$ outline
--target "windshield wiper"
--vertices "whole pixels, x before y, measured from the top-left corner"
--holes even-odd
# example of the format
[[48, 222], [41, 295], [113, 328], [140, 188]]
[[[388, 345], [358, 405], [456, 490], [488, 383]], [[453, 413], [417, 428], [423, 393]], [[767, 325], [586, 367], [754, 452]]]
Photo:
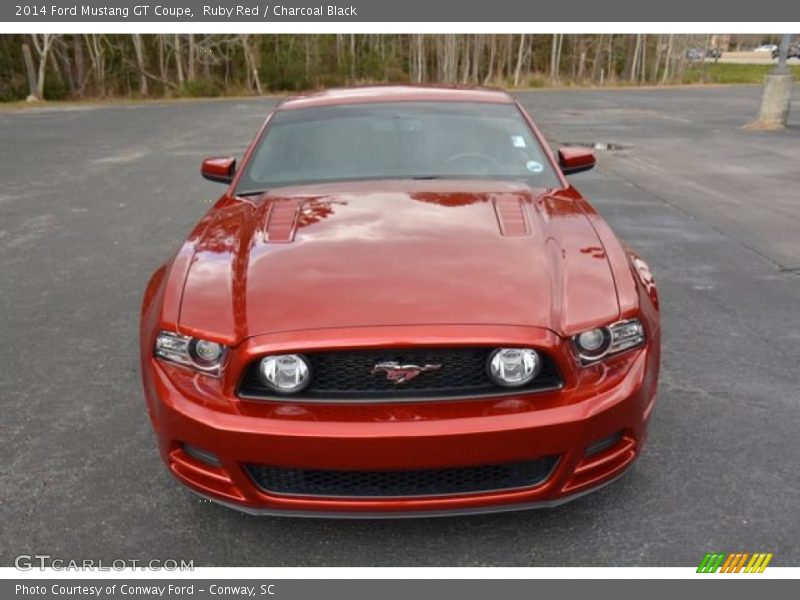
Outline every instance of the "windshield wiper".
[[248, 190], [240, 192], [235, 192], [234, 196], [244, 197], [265, 194], [270, 190], [264, 189], [262, 190]]

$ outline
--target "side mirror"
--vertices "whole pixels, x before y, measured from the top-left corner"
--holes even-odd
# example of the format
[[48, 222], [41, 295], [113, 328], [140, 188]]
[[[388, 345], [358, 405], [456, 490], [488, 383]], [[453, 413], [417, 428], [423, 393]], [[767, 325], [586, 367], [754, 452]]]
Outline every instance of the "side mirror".
[[595, 155], [593, 151], [587, 148], [579, 147], [562, 147], [558, 152], [559, 165], [562, 171], [565, 175], [572, 174], [592, 169], [595, 165], [596, 161]]
[[201, 169], [201, 173], [204, 178], [216, 182], [228, 184], [232, 182], [235, 173], [236, 163], [236, 159], [231, 157], [215, 157], [213, 158], [207, 158], [202, 161]]

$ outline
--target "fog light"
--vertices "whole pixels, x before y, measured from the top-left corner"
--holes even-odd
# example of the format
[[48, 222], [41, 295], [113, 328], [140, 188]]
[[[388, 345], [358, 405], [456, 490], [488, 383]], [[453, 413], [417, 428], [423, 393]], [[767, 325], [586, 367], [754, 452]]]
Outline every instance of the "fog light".
[[488, 364], [488, 371], [492, 380], [499, 385], [506, 387], [520, 387], [532, 381], [539, 373], [541, 369], [541, 358], [535, 350], [526, 348], [505, 348], [496, 350], [490, 357]]
[[260, 364], [260, 372], [262, 380], [266, 385], [275, 391], [282, 393], [297, 393], [306, 387], [310, 381], [311, 373], [307, 362], [301, 355], [291, 354], [271, 356], [263, 358]]
[[618, 431], [610, 436], [594, 442], [585, 448], [585, 456], [588, 457], [598, 454], [615, 446], [622, 438], [622, 431]]
[[206, 450], [184, 443], [182, 445], [183, 451], [189, 456], [199, 461], [216, 467], [220, 467], [220, 461], [214, 454]]

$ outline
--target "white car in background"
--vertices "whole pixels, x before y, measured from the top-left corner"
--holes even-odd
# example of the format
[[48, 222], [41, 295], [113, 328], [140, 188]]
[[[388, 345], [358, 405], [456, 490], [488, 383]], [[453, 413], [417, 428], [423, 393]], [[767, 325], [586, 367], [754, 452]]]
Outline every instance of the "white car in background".
[[779, 48], [776, 44], [764, 44], [754, 49], [755, 52], [773, 52]]

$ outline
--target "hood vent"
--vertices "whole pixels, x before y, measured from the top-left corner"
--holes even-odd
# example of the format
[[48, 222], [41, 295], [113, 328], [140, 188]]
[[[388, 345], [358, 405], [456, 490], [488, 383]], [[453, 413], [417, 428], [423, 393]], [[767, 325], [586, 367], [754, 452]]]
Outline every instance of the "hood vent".
[[530, 228], [521, 197], [493, 197], [493, 203], [502, 236], [524, 236], [530, 234]]
[[266, 217], [265, 236], [267, 242], [293, 242], [301, 206], [301, 201], [297, 200], [281, 200], [272, 204]]

